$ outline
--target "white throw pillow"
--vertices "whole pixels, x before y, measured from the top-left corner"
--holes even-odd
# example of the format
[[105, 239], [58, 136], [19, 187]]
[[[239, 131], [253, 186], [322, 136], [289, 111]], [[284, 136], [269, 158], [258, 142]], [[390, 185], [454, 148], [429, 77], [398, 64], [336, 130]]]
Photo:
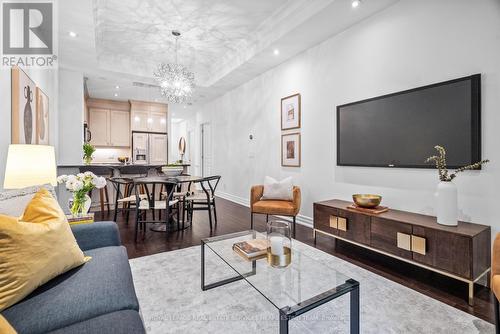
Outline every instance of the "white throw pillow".
[[280, 181], [278, 181], [271, 177], [267, 176], [265, 177], [263, 195], [261, 199], [264, 200], [293, 200], [293, 188], [292, 177], [288, 177]]

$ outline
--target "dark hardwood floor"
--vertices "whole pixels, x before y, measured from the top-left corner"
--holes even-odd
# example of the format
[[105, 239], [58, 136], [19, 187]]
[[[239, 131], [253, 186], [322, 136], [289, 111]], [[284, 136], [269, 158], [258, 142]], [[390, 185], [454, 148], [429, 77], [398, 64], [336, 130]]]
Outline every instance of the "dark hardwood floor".
[[[474, 306], [469, 306], [467, 302], [467, 284], [427, 270], [364, 249], [341, 241], [334, 242], [332, 238], [318, 234], [316, 246], [312, 234], [312, 229], [301, 225], [297, 225], [297, 240], [317, 248], [368, 270], [440, 301], [492, 323], [494, 322], [493, 301], [493, 296], [489, 289], [476, 283], [475, 290]], [[194, 212], [194, 221], [191, 227], [179, 232], [165, 233], [153, 232], [148, 229], [144, 239], [140, 237], [137, 243], [134, 242], [134, 213], [130, 214], [128, 225], [123, 216], [119, 213], [117, 221], [120, 231], [122, 242], [127, 249], [129, 258], [133, 258], [199, 245], [202, 238], [246, 230], [250, 229], [250, 212], [248, 208], [223, 199], [217, 198], [218, 225], [210, 232], [207, 213], [203, 211]], [[265, 232], [266, 224], [264, 215], [255, 215], [255, 229]], [[96, 220], [112, 220], [112, 213], [96, 214]]]

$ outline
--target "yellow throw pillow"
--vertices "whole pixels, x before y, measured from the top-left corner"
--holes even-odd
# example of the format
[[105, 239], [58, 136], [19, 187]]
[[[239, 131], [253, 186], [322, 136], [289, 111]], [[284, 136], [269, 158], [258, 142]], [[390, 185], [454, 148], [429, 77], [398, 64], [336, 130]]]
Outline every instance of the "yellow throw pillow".
[[5, 334], [17, 334], [17, 332], [15, 330], [5, 318], [1, 315], [0, 316], [0, 333]]
[[0, 214], [0, 311], [16, 303], [21, 300], [37, 288], [55, 277], [71, 269], [81, 265], [87, 260], [78, 245], [72, 233], [64, 213], [57, 202], [47, 190], [41, 188], [28, 204], [22, 217], [18, 218]]

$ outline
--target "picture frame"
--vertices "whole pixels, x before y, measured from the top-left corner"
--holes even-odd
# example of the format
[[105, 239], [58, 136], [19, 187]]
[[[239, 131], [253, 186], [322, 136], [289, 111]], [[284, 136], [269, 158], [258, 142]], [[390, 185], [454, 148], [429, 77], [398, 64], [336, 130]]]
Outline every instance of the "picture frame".
[[301, 97], [300, 92], [283, 98], [281, 100], [281, 130], [297, 129], [301, 127]]
[[36, 89], [36, 144], [49, 145], [49, 98], [38, 86]]
[[282, 134], [281, 139], [281, 165], [284, 167], [301, 167], [301, 136], [300, 132], [292, 133]]
[[20, 68], [16, 66], [11, 69], [11, 144], [36, 144], [36, 121], [37, 117], [35, 108], [36, 104], [36, 100], [35, 96], [36, 92], [36, 83]]

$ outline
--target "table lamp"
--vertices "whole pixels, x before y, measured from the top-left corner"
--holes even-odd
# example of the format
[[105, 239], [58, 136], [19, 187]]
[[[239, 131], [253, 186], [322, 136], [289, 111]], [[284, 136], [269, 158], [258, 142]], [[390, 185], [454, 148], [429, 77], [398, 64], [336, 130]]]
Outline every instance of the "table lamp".
[[40, 185], [49, 183], [55, 187], [57, 184], [57, 175], [55, 159], [55, 151], [53, 146], [36, 145], [13, 144], [9, 146], [5, 173], [4, 184], [4, 189], [17, 189], [32, 186]]

